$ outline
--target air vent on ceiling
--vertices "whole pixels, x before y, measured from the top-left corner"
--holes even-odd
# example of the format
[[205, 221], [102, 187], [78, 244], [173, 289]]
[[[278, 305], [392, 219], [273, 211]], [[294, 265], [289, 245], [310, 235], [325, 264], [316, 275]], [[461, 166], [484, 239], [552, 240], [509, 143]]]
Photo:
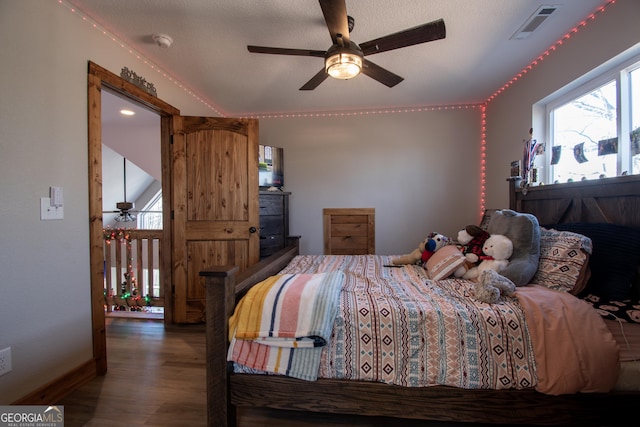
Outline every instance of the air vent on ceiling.
[[514, 39], [518, 40], [527, 38], [545, 22], [550, 16], [553, 13], [558, 9], [558, 6], [550, 5], [545, 5], [539, 7], [525, 22], [511, 37], [510, 39]]

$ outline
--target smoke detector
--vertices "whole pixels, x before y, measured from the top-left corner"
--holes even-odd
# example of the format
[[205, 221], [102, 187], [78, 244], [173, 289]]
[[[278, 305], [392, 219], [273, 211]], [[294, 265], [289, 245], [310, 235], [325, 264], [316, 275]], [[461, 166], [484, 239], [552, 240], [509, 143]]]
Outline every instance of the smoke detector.
[[157, 34], [152, 35], [152, 38], [156, 45], [162, 48], [168, 48], [172, 45], [173, 41], [172, 37], [168, 35], [159, 33]]

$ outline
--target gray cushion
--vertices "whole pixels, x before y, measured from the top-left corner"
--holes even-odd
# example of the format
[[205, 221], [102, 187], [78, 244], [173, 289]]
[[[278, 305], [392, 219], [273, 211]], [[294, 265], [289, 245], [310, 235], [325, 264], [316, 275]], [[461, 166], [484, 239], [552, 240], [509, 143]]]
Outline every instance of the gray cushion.
[[534, 215], [516, 212], [512, 210], [500, 210], [493, 213], [487, 229], [490, 234], [503, 234], [512, 240], [514, 250], [512, 256], [506, 269], [499, 273], [508, 278], [517, 286], [524, 286], [528, 284], [535, 274], [538, 267], [540, 252], [540, 229], [538, 221]]

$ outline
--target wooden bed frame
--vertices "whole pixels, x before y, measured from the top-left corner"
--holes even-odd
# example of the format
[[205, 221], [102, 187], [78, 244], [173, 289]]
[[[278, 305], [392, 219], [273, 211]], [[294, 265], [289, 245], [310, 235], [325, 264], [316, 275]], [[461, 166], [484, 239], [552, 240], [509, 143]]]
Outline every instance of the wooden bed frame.
[[[326, 379], [310, 382], [287, 377], [260, 375], [233, 374], [230, 363], [226, 361], [228, 318], [232, 314], [236, 301], [254, 284], [280, 271], [298, 252], [298, 239], [292, 239], [286, 248], [239, 274], [235, 266], [219, 266], [200, 273], [206, 281], [206, 308], [207, 417], [209, 426], [223, 427], [236, 425], [235, 406], [262, 407], [297, 411], [365, 415], [440, 421], [507, 424], [554, 425], [616, 425], [637, 417], [637, 405], [640, 400], [640, 392], [613, 392], [605, 394], [581, 394], [557, 396], [544, 395], [532, 390], [470, 390], [441, 386], [422, 388], [409, 388], [379, 383]], [[625, 176], [599, 180], [541, 186], [522, 190], [509, 182], [510, 209], [536, 214], [541, 224], [576, 222], [606, 222], [640, 227], [640, 176]]]

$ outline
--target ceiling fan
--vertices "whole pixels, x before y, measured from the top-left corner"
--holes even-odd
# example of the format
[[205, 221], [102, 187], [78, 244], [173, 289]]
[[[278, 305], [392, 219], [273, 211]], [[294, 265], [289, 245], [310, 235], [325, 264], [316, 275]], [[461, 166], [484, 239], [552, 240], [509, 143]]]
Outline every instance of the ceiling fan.
[[324, 58], [325, 66], [314, 76], [299, 89], [302, 90], [313, 90], [329, 76], [339, 79], [349, 79], [355, 77], [361, 72], [389, 87], [395, 86], [405, 79], [363, 58], [365, 56], [446, 38], [446, 31], [444, 21], [440, 19], [415, 27], [365, 42], [359, 45], [350, 40], [350, 33], [354, 25], [354, 20], [351, 16], [347, 16], [345, 0], [318, 0], [333, 43], [327, 51], [256, 46], [247, 45], [249, 52], [256, 53], [318, 57]]
[[103, 211], [103, 214], [118, 214], [113, 219], [117, 222], [133, 222], [137, 220], [135, 213], [162, 213], [162, 211], [148, 210], [147, 209], [141, 210], [134, 210], [134, 203], [127, 201], [127, 197], [126, 193], [127, 189], [126, 172], [127, 159], [123, 157], [123, 192], [124, 200], [116, 203], [116, 210], [110, 211]]
[[116, 210], [104, 212], [105, 213], [119, 213], [114, 219], [118, 222], [132, 222], [136, 220], [136, 216], [132, 214], [134, 206], [132, 202], [127, 202], [126, 191], [127, 187], [126, 182], [126, 166], [127, 160], [123, 156], [123, 191], [124, 201], [116, 203]]

